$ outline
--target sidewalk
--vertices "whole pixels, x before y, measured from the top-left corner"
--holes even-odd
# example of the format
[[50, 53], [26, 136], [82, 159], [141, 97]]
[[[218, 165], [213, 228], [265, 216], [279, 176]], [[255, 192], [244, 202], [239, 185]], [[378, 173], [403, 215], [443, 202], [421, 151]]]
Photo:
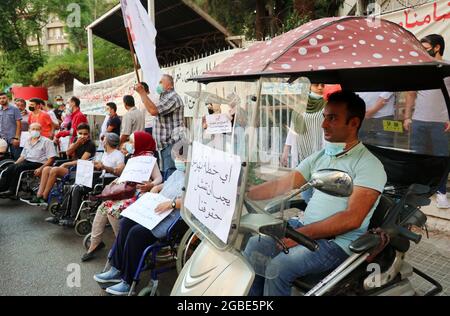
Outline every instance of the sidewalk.
[[[432, 200], [431, 204], [425, 207], [422, 207], [422, 211], [426, 214], [428, 218], [427, 223], [428, 229], [431, 231], [437, 231], [444, 232], [450, 235], [450, 209], [440, 209], [436, 207], [436, 194], [431, 198]], [[450, 244], [448, 245], [449, 249], [450, 249]]]

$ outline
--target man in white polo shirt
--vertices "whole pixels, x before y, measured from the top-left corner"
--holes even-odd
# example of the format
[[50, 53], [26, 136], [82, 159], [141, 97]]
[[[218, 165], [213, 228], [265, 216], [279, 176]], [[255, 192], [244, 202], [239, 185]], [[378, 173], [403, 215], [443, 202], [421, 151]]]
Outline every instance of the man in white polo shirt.
[[26, 141], [24, 148], [19, 159], [5, 170], [2, 177], [2, 181], [4, 185], [4, 188], [8, 188], [8, 190], [0, 193], [0, 198], [6, 198], [13, 197], [16, 193], [16, 189], [20, 175], [23, 171], [34, 170], [34, 175], [40, 177], [44, 168], [47, 166], [52, 166], [57, 155], [53, 142], [47, 138], [41, 136], [41, 125], [38, 123], [34, 123], [30, 125], [29, 133], [30, 131], [30, 139]]

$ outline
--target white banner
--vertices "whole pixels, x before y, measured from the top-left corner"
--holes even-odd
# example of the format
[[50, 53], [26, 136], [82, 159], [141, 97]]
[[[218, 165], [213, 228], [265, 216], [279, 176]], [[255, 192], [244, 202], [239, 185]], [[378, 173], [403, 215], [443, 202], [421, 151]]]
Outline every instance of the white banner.
[[204, 145], [198, 142], [193, 142], [192, 159], [189, 177], [189, 182], [186, 194], [185, 205], [194, 216], [217, 236], [221, 240], [226, 244], [228, 237], [236, 204], [238, 183], [241, 167], [241, 161], [240, 157], [223, 152]]
[[[121, 116], [127, 112], [124, 108], [122, 99], [124, 95], [134, 95], [137, 107], [145, 112], [145, 109], [139, 96], [133, 88], [137, 81], [134, 71], [133, 73], [88, 85], [84, 85], [77, 80], [74, 80], [74, 95], [80, 98], [82, 112], [89, 115], [105, 115], [105, 106], [107, 102], [115, 102], [118, 107], [118, 114]], [[191, 81], [187, 79], [200, 75], [206, 71], [213, 69], [219, 63], [239, 51], [238, 49], [221, 52], [198, 60], [163, 69], [163, 73], [171, 74], [174, 78], [175, 86], [175, 91], [182, 97], [185, 107], [185, 117], [192, 117], [194, 114], [193, 109], [197, 98], [185, 94], [199, 91], [197, 82]], [[212, 92], [223, 94], [220, 92], [214, 91]]]
[[162, 75], [156, 55], [156, 49], [155, 40], [157, 33], [155, 27], [150, 20], [150, 18], [140, 0], [121, 0], [121, 6], [123, 14], [125, 27], [129, 29], [134, 48], [144, 75], [144, 80], [149, 86], [151, 93], [155, 92]]
[[[425, 36], [431, 34], [439, 34], [443, 36], [447, 45], [450, 45], [450, 1], [446, 0], [438, 0], [426, 4], [382, 15], [381, 17], [385, 19], [396, 23], [402, 26], [407, 30], [413, 33], [419, 40]], [[446, 48], [443, 59], [450, 60], [450, 49]]]

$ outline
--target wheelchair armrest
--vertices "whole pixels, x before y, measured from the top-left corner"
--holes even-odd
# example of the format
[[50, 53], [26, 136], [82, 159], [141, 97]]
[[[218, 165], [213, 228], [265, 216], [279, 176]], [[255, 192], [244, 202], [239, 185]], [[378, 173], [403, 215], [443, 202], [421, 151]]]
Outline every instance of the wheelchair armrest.
[[349, 247], [352, 252], [358, 254], [360, 254], [369, 250], [379, 245], [381, 241], [381, 239], [379, 235], [375, 234], [365, 234], [367, 235], [363, 235], [356, 240], [351, 243]]
[[52, 166], [57, 167], [58, 167], [65, 163], [73, 161], [69, 159], [65, 159], [63, 160], [59, 160], [55, 161], [54, 165]]

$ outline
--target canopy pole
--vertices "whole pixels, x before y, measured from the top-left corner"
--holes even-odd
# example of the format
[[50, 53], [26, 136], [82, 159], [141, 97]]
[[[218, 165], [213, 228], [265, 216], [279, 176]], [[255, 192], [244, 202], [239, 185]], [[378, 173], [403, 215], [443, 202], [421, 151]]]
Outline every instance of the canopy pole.
[[151, 21], [156, 28], [155, 21], [155, 1], [153, 0], [148, 0], [148, 13]]
[[140, 80], [140, 79], [136, 57], [131, 35], [129, 27], [126, 27], [127, 36], [130, 49], [130, 51], [132, 58], [136, 75], [138, 83], [142, 82]]
[[96, 83], [95, 82], [95, 78], [94, 59], [93, 38], [93, 32], [91, 27], [87, 28], [88, 48], [88, 54], [89, 68], [89, 72], [90, 84]]

